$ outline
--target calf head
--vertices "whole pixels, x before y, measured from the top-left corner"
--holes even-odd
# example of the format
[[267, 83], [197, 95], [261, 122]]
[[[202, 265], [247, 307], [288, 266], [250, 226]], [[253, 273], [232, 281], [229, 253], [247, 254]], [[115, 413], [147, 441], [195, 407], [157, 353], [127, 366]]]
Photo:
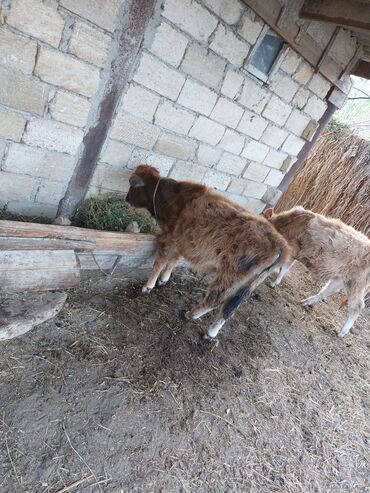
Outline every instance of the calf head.
[[157, 183], [160, 178], [159, 172], [156, 168], [146, 165], [139, 165], [129, 179], [130, 187], [126, 197], [126, 201], [133, 206], [139, 208], [145, 208], [151, 211], [152, 210], [153, 194]]

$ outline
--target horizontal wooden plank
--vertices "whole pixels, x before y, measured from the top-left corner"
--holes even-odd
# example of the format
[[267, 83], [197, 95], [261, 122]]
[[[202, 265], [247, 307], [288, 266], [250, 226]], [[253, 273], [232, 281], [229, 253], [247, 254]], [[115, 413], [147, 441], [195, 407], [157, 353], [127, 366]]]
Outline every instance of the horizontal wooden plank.
[[34, 290], [44, 291], [70, 288], [78, 285], [80, 278], [80, 269], [78, 265], [76, 256], [73, 250], [30, 250], [28, 251], [0, 251], [0, 292], [14, 292]]
[[[0, 237], [31, 238], [44, 238], [66, 240], [81, 241], [88, 242], [93, 244], [93, 249], [117, 250], [131, 252], [151, 245], [154, 249], [154, 242], [155, 236], [142, 234], [128, 233], [119, 233], [93, 230], [68, 226], [61, 226], [19, 222], [15, 221], [0, 221]], [[89, 244], [85, 250], [82, 243], [80, 251], [91, 251], [91, 245]]]
[[22, 250], [41, 250], [45, 249], [50, 250], [75, 250], [76, 252], [83, 251], [93, 251], [95, 246], [94, 242], [79, 240], [68, 240], [49, 238], [29, 238], [7, 237], [0, 237], [0, 251], [7, 250], [7, 251]]

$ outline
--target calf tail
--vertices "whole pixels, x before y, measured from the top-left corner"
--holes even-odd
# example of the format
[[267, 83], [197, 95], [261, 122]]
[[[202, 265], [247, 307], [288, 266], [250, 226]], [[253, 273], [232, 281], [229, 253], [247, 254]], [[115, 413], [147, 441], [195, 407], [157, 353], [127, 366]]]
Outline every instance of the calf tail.
[[250, 279], [234, 294], [227, 299], [226, 300], [223, 306], [222, 311], [223, 318], [225, 319], [229, 318], [233, 311], [238, 308], [241, 303], [251, 295], [258, 285], [262, 283], [276, 268], [282, 265], [286, 261], [285, 257], [286, 257], [284, 250], [280, 250], [274, 260], [268, 265], [263, 267], [254, 277]]

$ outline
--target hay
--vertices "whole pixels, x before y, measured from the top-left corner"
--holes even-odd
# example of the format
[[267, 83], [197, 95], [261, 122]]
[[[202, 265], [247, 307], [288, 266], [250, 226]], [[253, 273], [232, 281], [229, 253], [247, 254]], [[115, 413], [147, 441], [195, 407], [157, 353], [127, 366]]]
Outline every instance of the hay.
[[108, 231], [124, 231], [129, 224], [136, 220], [142, 233], [158, 233], [158, 227], [155, 221], [147, 211], [131, 208], [122, 198], [116, 197], [91, 197], [83, 202], [78, 209], [72, 221], [72, 225], [87, 228]]
[[332, 128], [329, 132], [325, 133], [318, 141], [314, 147], [311, 154], [297, 173], [276, 206], [277, 211], [286, 210], [296, 205], [301, 205], [316, 212], [329, 216], [339, 218], [348, 224], [368, 235], [370, 234], [370, 143], [339, 128]]

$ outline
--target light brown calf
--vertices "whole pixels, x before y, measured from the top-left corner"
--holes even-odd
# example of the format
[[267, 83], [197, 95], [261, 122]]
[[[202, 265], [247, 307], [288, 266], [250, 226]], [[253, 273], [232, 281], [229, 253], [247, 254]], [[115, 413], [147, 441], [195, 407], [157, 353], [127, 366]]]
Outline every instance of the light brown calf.
[[188, 182], [181, 182], [161, 177], [156, 169], [149, 166], [140, 165], [129, 180], [131, 186], [126, 199], [132, 206], [147, 208], [160, 224], [162, 232], [158, 239], [155, 262], [148, 280], [143, 288], [143, 292], [148, 292], [155, 287], [158, 279], [160, 284], [167, 282], [174, 267], [184, 258], [201, 273], [215, 272], [216, 278], [209, 286], [203, 301], [187, 312], [187, 318], [197, 319], [214, 309], [220, 307], [218, 316], [205, 337], [209, 340], [215, 337], [221, 328], [234, 311], [270, 273], [290, 262], [290, 249], [287, 243], [266, 219], [238, 206], [221, 195], [202, 185]]
[[[343, 289], [347, 293], [348, 302], [347, 306], [348, 318], [338, 335], [342, 337], [348, 334], [364, 306], [364, 299], [370, 287], [370, 241], [366, 236], [337, 219], [331, 219], [307, 210], [302, 207], [296, 207], [288, 211], [276, 214], [269, 208], [264, 214], [274, 226], [278, 232], [282, 234], [292, 248], [292, 258], [304, 264], [320, 281], [327, 282], [319, 293], [303, 301], [303, 305], [312, 305]], [[283, 266], [272, 286], [279, 285], [290, 266]]]

